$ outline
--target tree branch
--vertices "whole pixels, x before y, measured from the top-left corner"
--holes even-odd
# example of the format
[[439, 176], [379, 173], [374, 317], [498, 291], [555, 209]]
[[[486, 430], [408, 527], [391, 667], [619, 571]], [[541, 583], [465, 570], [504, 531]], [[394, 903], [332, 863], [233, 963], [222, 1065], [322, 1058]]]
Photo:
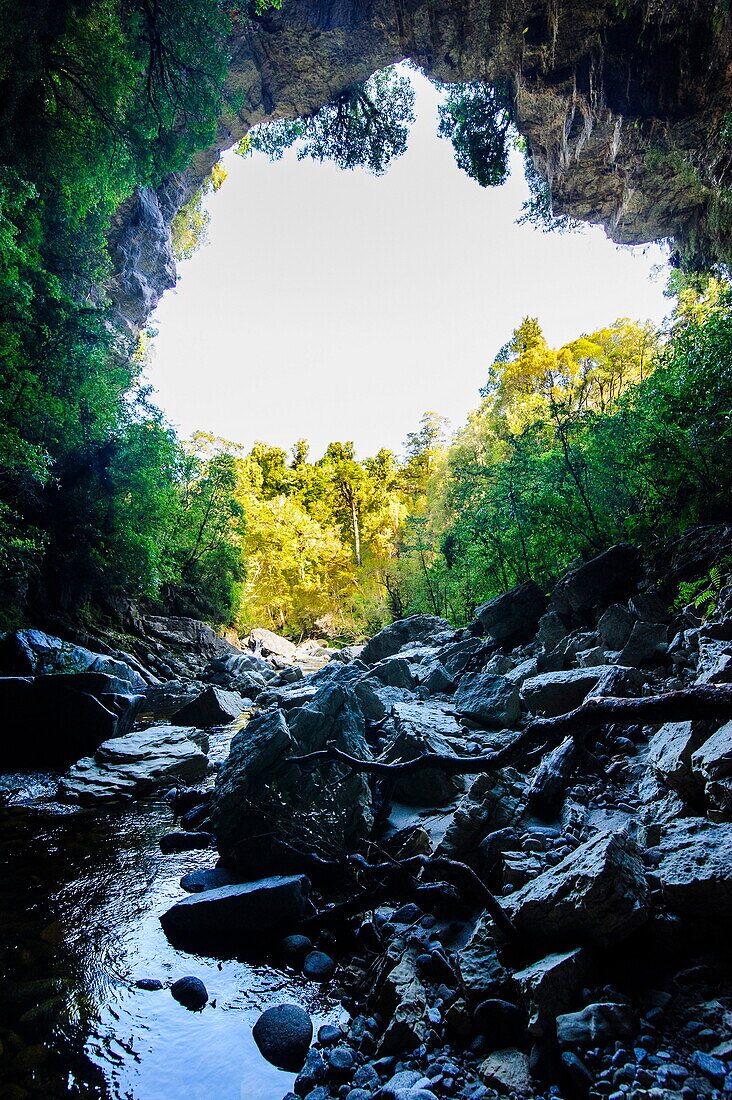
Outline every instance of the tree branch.
[[512, 743], [487, 756], [467, 757], [429, 752], [408, 760], [391, 763], [378, 760], [363, 760], [341, 750], [332, 741], [323, 749], [289, 759], [303, 768], [314, 768], [330, 764], [346, 764], [355, 771], [395, 778], [427, 768], [435, 768], [449, 775], [481, 774], [511, 764], [539, 746], [556, 744], [567, 735], [571, 735], [581, 744], [589, 734], [608, 724], [631, 725], [650, 725], [691, 720], [732, 718], [732, 686], [697, 685], [693, 687], [650, 697], [632, 698], [600, 697], [590, 699], [574, 710], [558, 717], [533, 719]]

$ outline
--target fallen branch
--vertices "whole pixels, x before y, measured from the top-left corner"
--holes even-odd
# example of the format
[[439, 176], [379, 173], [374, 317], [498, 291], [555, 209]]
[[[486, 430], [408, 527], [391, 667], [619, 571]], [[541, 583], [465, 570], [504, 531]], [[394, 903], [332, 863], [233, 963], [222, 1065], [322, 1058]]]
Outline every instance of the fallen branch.
[[607, 725], [650, 725], [691, 720], [732, 718], [732, 686], [697, 685], [693, 687], [655, 696], [634, 698], [598, 697], [589, 699], [573, 711], [553, 718], [534, 718], [513, 742], [498, 751], [485, 756], [467, 757], [429, 752], [408, 760], [391, 762], [361, 759], [345, 752], [331, 742], [324, 749], [289, 759], [303, 768], [314, 768], [330, 764], [346, 764], [355, 771], [383, 777], [397, 778], [425, 768], [435, 768], [449, 775], [482, 774], [513, 763], [541, 744], [552, 746], [568, 735], [574, 736], [581, 745], [587, 735]]

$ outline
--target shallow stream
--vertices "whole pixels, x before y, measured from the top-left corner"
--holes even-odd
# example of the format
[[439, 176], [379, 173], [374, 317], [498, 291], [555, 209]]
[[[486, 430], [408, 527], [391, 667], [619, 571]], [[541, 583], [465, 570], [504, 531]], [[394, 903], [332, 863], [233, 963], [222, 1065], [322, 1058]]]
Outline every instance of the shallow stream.
[[[300, 1003], [312, 1013], [315, 1027], [341, 1012], [315, 985], [270, 966], [205, 958], [175, 950], [164, 936], [157, 917], [182, 895], [178, 880], [186, 872], [215, 863], [215, 851], [162, 855], [158, 838], [174, 826], [172, 813], [164, 802], [141, 802], [114, 808], [76, 809], [53, 802], [57, 777], [50, 775], [0, 776], [0, 788], [13, 792], [10, 805], [0, 811], [0, 1093], [5, 1100], [78, 1096], [135, 1100], [278, 1100], [292, 1087], [293, 1075], [275, 1069], [260, 1056], [250, 1030], [262, 1009], [284, 1001]], [[152, 992], [135, 988], [139, 978], [158, 978], [166, 985], [189, 973], [203, 979], [211, 1000], [201, 1012], [191, 1012], [175, 1001], [168, 988]], [[222, 731], [212, 749], [220, 756], [231, 733]]]

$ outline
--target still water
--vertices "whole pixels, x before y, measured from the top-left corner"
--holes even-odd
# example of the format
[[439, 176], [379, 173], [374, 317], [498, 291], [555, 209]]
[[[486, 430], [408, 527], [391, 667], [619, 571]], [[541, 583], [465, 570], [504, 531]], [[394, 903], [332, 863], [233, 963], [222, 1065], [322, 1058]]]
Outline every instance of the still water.
[[[162, 855], [157, 840], [174, 826], [171, 812], [164, 802], [143, 802], [117, 808], [71, 809], [53, 802], [56, 776], [0, 776], [0, 787], [13, 792], [10, 804], [0, 811], [0, 1096], [10, 1098], [92, 1097], [131, 1100], [278, 1100], [292, 1087], [293, 1075], [275, 1069], [262, 1059], [251, 1037], [251, 1027], [262, 1009], [286, 1001], [302, 1004], [313, 1016], [315, 1025], [339, 1018], [339, 1010], [316, 985], [269, 966], [210, 959], [174, 950], [164, 936], [157, 917], [182, 895], [178, 881], [185, 872], [214, 863], [214, 851]], [[191, 1012], [175, 1001], [167, 988], [152, 993], [134, 987], [139, 978], [156, 978], [167, 984], [188, 973], [202, 978], [209, 993], [209, 1004], [200, 1012]]]

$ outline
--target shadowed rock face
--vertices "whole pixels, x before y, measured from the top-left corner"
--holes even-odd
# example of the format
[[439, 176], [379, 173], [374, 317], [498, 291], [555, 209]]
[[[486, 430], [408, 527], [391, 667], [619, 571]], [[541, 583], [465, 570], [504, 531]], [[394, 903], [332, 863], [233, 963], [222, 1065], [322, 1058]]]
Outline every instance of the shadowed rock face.
[[732, 200], [725, 196], [732, 172], [732, 139], [724, 140], [725, 116], [732, 108], [730, 19], [722, 0], [438, 0], [285, 0], [283, 7], [244, 26], [234, 38], [228, 86], [241, 106], [220, 124], [215, 145], [197, 155], [186, 173], [173, 175], [158, 192], [143, 189], [120, 208], [110, 232], [110, 248], [116, 269], [110, 288], [121, 320], [133, 333], [144, 324], [164, 291], [176, 282], [168, 228], [175, 213], [207, 175], [221, 152], [236, 143], [251, 126], [266, 119], [307, 115], [380, 67], [409, 58], [441, 82], [506, 81], [514, 92], [518, 128], [527, 139], [537, 168], [550, 182], [555, 213], [603, 225], [611, 238], [620, 243], [639, 243], [671, 236], [687, 255], [728, 259], [732, 253]]

